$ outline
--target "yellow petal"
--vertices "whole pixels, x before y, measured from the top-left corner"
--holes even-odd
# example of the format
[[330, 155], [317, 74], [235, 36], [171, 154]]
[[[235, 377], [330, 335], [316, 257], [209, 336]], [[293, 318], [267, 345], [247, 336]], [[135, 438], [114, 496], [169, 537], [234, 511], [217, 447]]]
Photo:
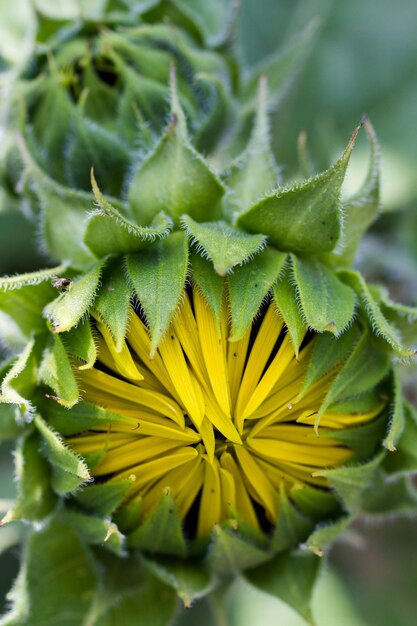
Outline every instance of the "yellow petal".
[[198, 517], [197, 536], [202, 537], [210, 534], [214, 526], [222, 520], [222, 507], [221, 488], [219, 472], [219, 462], [215, 458], [213, 463], [206, 461], [204, 471], [204, 480]]
[[243, 446], [235, 445], [234, 447], [238, 461], [245, 477], [246, 483], [253, 498], [264, 507], [272, 521], [275, 521], [277, 517], [277, 508], [278, 500], [276, 492], [272, 484], [267, 478], [253, 457]]
[[210, 308], [196, 289], [194, 295], [194, 300], [195, 314], [199, 333], [202, 352], [210, 383], [217, 401], [224, 414], [230, 415], [230, 402], [229, 385], [227, 373], [226, 352], [225, 341], [220, 330], [217, 326], [214, 316]]
[[250, 327], [241, 340], [234, 342], [229, 342], [227, 348], [227, 356], [228, 372], [230, 388], [231, 402], [233, 407], [235, 406], [241, 381], [246, 360], [251, 331]]
[[242, 413], [242, 419], [247, 419], [260, 405], [265, 399], [295, 356], [293, 346], [290, 339], [290, 335], [286, 334], [277, 353], [256, 387], [247, 404]]
[[103, 398], [107, 396], [114, 396], [117, 400], [117, 404], [123, 406], [123, 401], [127, 401], [145, 407], [172, 419], [182, 427], [184, 427], [184, 415], [180, 408], [174, 400], [166, 395], [140, 388], [127, 382], [115, 378], [115, 377], [95, 369], [83, 371], [81, 378], [86, 393], [85, 395], [86, 399], [95, 402], [100, 405], [104, 406], [104, 402]]
[[185, 410], [198, 429], [204, 417], [205, 409], [204, 398], [201, 393], [196, 393], [194, 384], [191, 379], [189, 369], [186, 361], [179, 341], [172, 328], [160, 343], [158, 349], [168, 374]]
[[226, 469], [232, 476], [234, 480], [235, 490], [235, 506], [238, 514], [254, 528], [259, 529], [260, 527], [253, 505], [249, 496], [240, 471], [238, 466], [230, 453], [224, 452], [220, 458], [221, 467]]
[[134, 380], [143, 380], [143, 376], [135, 363], [127, 346], [124, 340], [120, 351], [117, 350], [114, 340], [106, 326], [106, 325], [99, 321], [96, 321], [97, 327], [105, 342], [99, 340], [99, 345], [98, 356], [99, 360], [109, 367], [114, 371], [118, 372], [123, 377]]
[[243, 415], [249, 400], [257, 385], [284, 324], [279, 318], [274, 307], [270, 306], [267, 310], [250, 353], [240, 387], [237, 400], [235, 416], [236, 424], [240, 434], [243, 430]]
[[141, 438], [137, 437], [135, 440], [108, 451], [98, 466], [94, 470], [94, 474], [98, 476], [122, 471], [155, 458], [161, 457], [171, 450], [183, 446], [183, 442], [170, 439], [166, 439], [155, 437], [147, 437]]

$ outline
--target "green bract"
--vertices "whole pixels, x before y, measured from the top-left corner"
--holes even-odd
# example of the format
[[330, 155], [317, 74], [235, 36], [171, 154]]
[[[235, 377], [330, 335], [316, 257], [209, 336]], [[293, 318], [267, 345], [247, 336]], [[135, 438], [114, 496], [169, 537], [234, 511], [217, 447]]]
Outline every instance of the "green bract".
[[[376, 137], [367, 118], [354, 132], [339, 160], [325, 172], [296, 183], [281, 183], [269, 143], [267, 108], [278, 103], [304, 56], [313, 28], [309, 28], [281, 54], [247, 76], [232, 49], [233, 3], [150, 0], [146, 2], [113, 2], [103, 15], [88, 15], [74, 23], [39, 15], [39, 46], [13, 90], [10, 121], [16, 133], [2, 169], [10, 193], [30, 207], [52, 268], [0, 280], [0, 331], [10, 355], [2, 367], [0, 439], [16, 438], [17, 500], [2, 521], [24, 520], [34, 524], [25, 542], [22, 570], [12, 592], [13, 608], [0, 624], [41, 626], [52, 619], [64, 625], [171, 624], [177, 608], [177, 595], [186, 606], [208, 594], [237, 572], [245, 571], [249, 581], [284, 600], [311, 621], [310, 599], [323, 551], [360, 511], [371, 513], [416, 509], [417, 498], [406, 476], [417, 467], [417, 418], [402, 396], [396, 361], [415, 355], [402, 335], [417, 317], [417, 311], [397, 304], [350, 266], [361, 238], [379, 210], [379, 164]], [[198, 414], [179, 435], [192, 437], [197, 422], [209, 457], [219, 440], [240, 445], [246, 413], [255, 414], [267, 394], [241, 408], [242, 429], [224, 420], [229, 398], [206, 360], [210, 349], [220, 372], [225, 365], [216, 349], [228, 324], [228, 346], [254, 337], [268, 307], [274, 307], [287, 332], [294, 355], [308, 354], [308, 365], [293, 402], [301, 402], [325, 379], [326, 391], [315, 414], [299, 416], [313, 429], [313, 436], [334, 438], [353, 454], [345, 462], [313, 472], [320, 488], [278, 489], [279, 511], [275, 525], [266, 520], [257, 528], [235, 514], [215, 525], [209, 534], [188, 532], [168, 484], [149, 515], [141, 518], [140, 502], [130, 498], [136, 477], [127, 475], [117, 482], [93, 476], [107, 450], [77, 453], [72, 438], [84, 432], [129, 425], [131, 418], [85, 396], [85, 377], [101, 359], [109, 372], [113, 361], [121, 377], [140, 380], [139, 348], [132, 349], [133, 316], [146, 320], [149, 367], [159, 384], [160, 354], [169, 328], [174, 328], [187, 293], [199, 294], [210, 312], [210, 345], [204, 356], [208, 377], [222, 409], [209, 420], [216, 428], [211, 440]], [[356, 196], [341, 201], [341, 188], [357, 132], [366, 132], [371, 152], [368, 176]], [[347, 415], [349, 427], [330, 434], [319, 423], [334, 416]], [[185, 373], [194, 351], [182, 335], [177, 361]], [[202, 404], [190, 374], [187, 415]], [[185, 419], [174, 403], [165, 408], [177, 420]], [[375, 418], [353, 426], [352, 416], [371, 415]], [[159, 407], [166, 399], [152, 378]], [[245, 447], [240, 465], [252, 467]], [[263, 475], [253, 477], [263, 490]], [[171, 394], [179, 403], [180, 387]]]

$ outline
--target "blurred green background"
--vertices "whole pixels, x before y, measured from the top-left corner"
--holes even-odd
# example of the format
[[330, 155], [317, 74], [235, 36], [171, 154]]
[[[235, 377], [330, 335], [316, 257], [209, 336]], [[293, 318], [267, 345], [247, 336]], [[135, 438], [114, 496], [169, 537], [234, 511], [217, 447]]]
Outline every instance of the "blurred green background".
[[[273, 143], [278, 162], [284, 166], [284, 176], [292, 177], [297, 171], [297, 139], [301, 129], [307, 132], [309, 153], [318, 170], [326, 167], [341, 151], [365, 111], [377, 130], [383, 158], [382, 214], [360, 251], [359, 262], [369, 277], [388, 281], [394, 294], [411, 303], [417, 303], [417, 41], [415, 29], [417, 22], [417, 3], [413, 0], [349, 0], [243, 0], [237, 40], [249, 68], [283, 45], [315, 16], [321, 23], [312, 53], [278, 111], [273, 113]], [[363, 520], [356, 526], [355, 542], [340, 541], [332, 551], [330, 562], [332, 568], [322, 580], [315, 603], [318, 626], [415, 626], [417, 618], [417, 525], [415, 519], [390, 520], [377, 523]], [[234, 585], [225, 606], [225, 615], [216, 617], [203, 606], [183, 621], [185, 626], [199, 622], [200, 626], [254, 626], [260, 623], [264, 626], [300, 626], [302, 622], [278, 602], [250, 589], [243, 581]], [[36, 233], [16, 208], [5, 202], [0, 190], [0, 273], [13, 273], [31, 269], [46, 263], [36, 248]], [[28, 53], [33, 33], [28, 0], [0, 0], [0, 54], [3, 61], [18, 66]], [[19, 529], [10, 528], [0, 533], [0, 593], [2, 597], [16, 574], [18, 551], [14, 545]], [[3, 443], [0, 452], [0, 509], [7, 510], [7, 499], [13, 497], [12, 462], [10, 449]], [[345, 191], [355, 190], [366, 173], [368, 154], [366, 142], [362, 137], [355, 148]], [[10, 70], [0, 77], [0, 117], [7, 94], [7, 76]], [[415, 372], [410, 368], [405, 374], [410, 395], [415, 394]], [[41, 0], [68, 8], [82, 0], [55, 1]], [[0, 131], [0, 155], [5, 138]]]

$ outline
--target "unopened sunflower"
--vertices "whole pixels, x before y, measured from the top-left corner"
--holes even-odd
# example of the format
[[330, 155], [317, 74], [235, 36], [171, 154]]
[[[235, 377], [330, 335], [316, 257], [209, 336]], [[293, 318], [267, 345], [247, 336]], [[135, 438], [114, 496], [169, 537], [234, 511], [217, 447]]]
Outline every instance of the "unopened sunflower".
[[[49, 578], [56, 575], [60, 592], [53, 623], [100, 625], [114, 623], [137, 624], [133, 615], [145, 605], [147, 624], [167, 624], [174, 619], [177, 593], [185, 603], [209, 593], [234, 573], [244, 571], [252, 582], [282, 598], [308, 617], [308, 602], [299, 603], [293, 585], [309, 598], [322, 552], [358, 512], [378, 513], [389, 510], [394, 496], [397, 508], [415, 506], [416, 497], [404, 473], [416, 467], [416, 454], [410, 443], [417, 427], [411, 410], [403, 399], [395, 361], [414, 356], [401, 337], [417, 314], [414, 309], [394, 303], [380, 286], [370, 285], [351, 265], [360, 239], [379, 209], [379, 157], [374, 130], [366, 118], [355, 131], [338, 161], [326, 171], [296, 183], [283, 184], [270, 149], [267, 109], [278, 101], [304, 53], [311, 29], [257, 72], [246, 76], [233, 54], [226, 25], [232, 22], [231, 4], [199, 4], [178, 1], [139, 3], [137, 10], [115, 9], [97, 19], [90, 16], [73, 26], [40, 18], [40, 48], [12, 91], [10, 122], [17, 130], [3, 167], [9, 191], [31, 210], [53, 268], [0, 281], [1, 330], [12, 357], [3, 367], [1, 437], [16, 437], [17, 500], [2, 522], [24, 520], [34, 524], [26, 545], [22, 572], [14, 590], [14, 624], [50, 624]], [[366, 133], [371, 151], [368, 175], [356, 196], [341, 200], [341, 187], [358, 131]], [[58, 564], [68, 557], [78, 569], [77, 581]]]

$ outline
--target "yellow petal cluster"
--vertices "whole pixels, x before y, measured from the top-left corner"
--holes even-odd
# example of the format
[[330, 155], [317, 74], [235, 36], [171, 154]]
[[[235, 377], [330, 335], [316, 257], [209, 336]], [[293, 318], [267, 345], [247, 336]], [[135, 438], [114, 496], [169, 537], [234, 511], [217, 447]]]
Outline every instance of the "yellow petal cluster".
[[297, 356], [288, 333], [272, 301], [265, 309], [257, 322], [238, 342], [230, 341], [227, 306], [225, 301], [220, 324], [200, 293], [195, 289], [185, 293], [179, 310], [168, 332], [152, 358], [148, 328], [137, 313], [132, 312], [125, 344], [118, 350], [110, 332], [101, 322], [97, 323], [98, 343], [98, 360], [93, 368], [80, 370], [80, 383], [86, 400], [125, 417], [123, 423], [104, 425], [70, 438], [69, 442], [76, 451], [95, 461], [92, 473], [98, 480], [117, 481], [132, 477], [136, 478], [128, 499], [139, 499], [142, 520], [152, 512], [167, 488], [172, 493], [182, 519], [193, 514], [197, 537], [207, 536], [216, 524], [228, 519], [242, 519], [255, 528], [277, 523], [282, 489], [290, 496], [304, 489], [320, 493], [329, 488], [326, 479], [317, 473], [344, 463], [352, 457], [352, 451], [331, 434], [336, 431], [367, 422], [381, 412], [381, 405], [363, 414], [326, 413], [321, 416], [318, 433], [314, 428], [316, 417], [335, 371], [330, 371], [301, 395], [303, 384], [315, 338], [307, 337]]

